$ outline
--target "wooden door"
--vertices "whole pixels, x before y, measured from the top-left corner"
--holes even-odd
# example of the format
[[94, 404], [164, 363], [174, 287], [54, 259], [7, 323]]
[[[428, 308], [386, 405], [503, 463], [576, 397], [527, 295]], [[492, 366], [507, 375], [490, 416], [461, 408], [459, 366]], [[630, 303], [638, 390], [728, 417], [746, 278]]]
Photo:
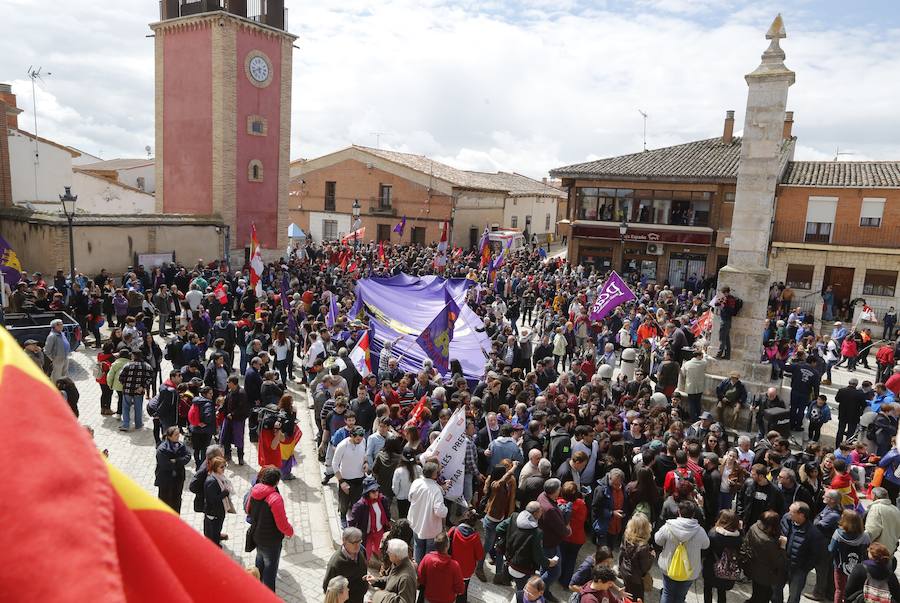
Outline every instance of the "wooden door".
[[834, 294], [834, 306], [836, 312], [842, 306], [850, 301], [854, 274], [855, 269], [851, 267], [844, 267], [826, 266], [822, 286], [822, 290], [829, 285], [832, 286]]

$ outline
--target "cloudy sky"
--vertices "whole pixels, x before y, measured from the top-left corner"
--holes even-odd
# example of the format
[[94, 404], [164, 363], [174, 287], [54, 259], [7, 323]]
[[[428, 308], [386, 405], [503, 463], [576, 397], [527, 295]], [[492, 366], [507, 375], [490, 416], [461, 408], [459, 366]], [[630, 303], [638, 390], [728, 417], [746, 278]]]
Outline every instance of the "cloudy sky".
[[[900, 14], [893, 0], [854, 3], [837, 0], [740, 1], [736, 0], [521, 0], [288, 0], [290, 31], [300, 36], [294, 56], [292, 158], [319, 156], [353, 143], [375, 146], [377, 135], [382, 147], [428, 155], [461, 168], [516, 171], [536, 177], [565, 164], [641, 150], [642, 110], [648, 114], [647, 143], [650, 148], [719, 135], [725, 110], [735, 109], [740, 130], [747, 95], [743, 75], [755, 69], [766, 46], [764, 34], [776, 12], [781, 11], [787, 27], [786, 64], [798, 74], [787, 104], [795, 113], [799, 159], [832, 159], [839, 147], [843, 160], [900, 159]], [[23, 128], [33, 129], [32, 96], [26, 69], [39, 65], [53, 74], [38, 83], [39, 134], [107, 158], [143, 156], [147, 145], [153, 147], [153, 42], [147, 24], [158, 18], [156, 0], [0, 0], [5, 32], [0, 39], [0, 82], [12, 83], [25, 112], [20, 118]]]

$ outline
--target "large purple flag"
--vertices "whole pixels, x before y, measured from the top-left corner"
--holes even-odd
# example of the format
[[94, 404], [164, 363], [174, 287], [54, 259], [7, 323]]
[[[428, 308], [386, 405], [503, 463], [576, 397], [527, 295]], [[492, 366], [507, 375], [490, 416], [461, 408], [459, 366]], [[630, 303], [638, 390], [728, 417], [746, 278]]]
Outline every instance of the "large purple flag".
[[592, 306], [589, 318], [593, 321], [601, 320], [617, 307], [622, 304], [632, 300], [637, 299], [635, 295], [617, 273], [613, 271], [610, 276], [602, 286], [597, 297]]
[[449, 357], [450, 343], [453, 338], [454, 326], [460, 312], [458, 305], [451, 298], [441, 311], [416, 340], [432, 361], [435, 367], [441, 375], [446, 375], [449, 370]]

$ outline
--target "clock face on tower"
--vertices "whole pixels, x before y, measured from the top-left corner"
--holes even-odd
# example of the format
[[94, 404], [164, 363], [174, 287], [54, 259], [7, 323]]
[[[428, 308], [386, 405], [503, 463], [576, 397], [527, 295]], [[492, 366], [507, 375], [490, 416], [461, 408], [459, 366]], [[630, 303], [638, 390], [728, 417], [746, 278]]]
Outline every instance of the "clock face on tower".
[[247, 54], [245, 65], [245, 71], [247, 76], [251, 83], [258, 87], [266, 87], [271, 82], [272, 76], [271, 64], [267, 56], [263, 53], [259, 51], [253, 51]]

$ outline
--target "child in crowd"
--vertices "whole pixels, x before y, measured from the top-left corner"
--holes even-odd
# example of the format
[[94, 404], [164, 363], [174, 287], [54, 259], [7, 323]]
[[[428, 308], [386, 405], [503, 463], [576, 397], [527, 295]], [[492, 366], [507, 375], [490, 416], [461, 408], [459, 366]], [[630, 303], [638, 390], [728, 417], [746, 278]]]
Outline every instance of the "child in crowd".
[[831, 420], [831, 412], [825, 395], [819, 395], [810, 405], [807, 410], [806, 415], [809, 422], [808, 427], [808, 439], [818, 442], [820, 438], [822, 426]]

